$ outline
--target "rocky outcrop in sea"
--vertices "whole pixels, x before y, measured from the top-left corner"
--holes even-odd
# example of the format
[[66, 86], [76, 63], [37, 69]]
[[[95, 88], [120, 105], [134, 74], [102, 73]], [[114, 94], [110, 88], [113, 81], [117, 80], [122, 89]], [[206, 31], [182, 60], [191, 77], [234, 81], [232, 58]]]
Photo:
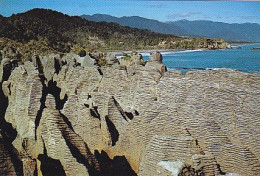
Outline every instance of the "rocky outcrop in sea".
[[0, 80], [1, 84], [0, 101], [0, 175], [74, 175], [107, 176], [114, 175], [127, 176], [138, 175], [142, 176], [165, 175], [234, 175], [255, 176], [260, 175], [260, 85], [260, 73], [250, 74], [227, 69], [188, 72], [185, 76], [175, 71], [168, 71], [162, 62], [162, 57], [159, 51], [151, 54], [150, 59], [147, 63], [143, 62], [141, 56], [136, 53], [132, 55], [130, 60], [121, 66], [114, 58], [109, 60], [112, 66], [98, 66], [97, 61], [87, 54], [82, 57], [71, 54], [62, 55], [54, 54], [43, 56], [35, 56], [30, 60], [19, 66], [14, 60], [4, 58], [0, 66]]

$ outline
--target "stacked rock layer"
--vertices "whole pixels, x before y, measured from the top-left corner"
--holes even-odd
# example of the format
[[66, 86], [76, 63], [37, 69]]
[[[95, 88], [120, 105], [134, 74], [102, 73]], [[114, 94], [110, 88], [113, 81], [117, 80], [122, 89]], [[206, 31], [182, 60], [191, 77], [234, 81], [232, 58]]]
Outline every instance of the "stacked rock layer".
[[161, 54], [157, 52], [152, 54], [150, 60], [144, 66], [134, 62], [125, 66], [119, 64], [109, 67], [99, 67], [91, 56], [80, 57], [76, 55], [50, 55], [42, 57], [33, 57], [31, 62], [27, 62], [19, 66], [11, 60], [4, 59], [0, 68], [1, 96], [0, 174], [11, 175], [86, 175], [94, 176], [119, 175], [125, 176], [136, 175], [144, 176], [163, 175], [233, 175], [256, 176], [260, 174], [260, 74], [251, 74], [230, 70], [213, 70], [188, 72], [185, 76], [178, 72], [167, 71], [163, 64]]

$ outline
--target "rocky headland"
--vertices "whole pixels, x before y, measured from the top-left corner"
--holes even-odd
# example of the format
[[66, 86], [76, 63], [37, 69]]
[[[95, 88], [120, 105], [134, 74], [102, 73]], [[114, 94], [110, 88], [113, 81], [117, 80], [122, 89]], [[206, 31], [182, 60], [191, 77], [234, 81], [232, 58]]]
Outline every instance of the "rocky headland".
[[0, 175], [44, 175], [74, 175], [107, 176], [114, 175], [127, 176], [138, 175], [142, 176], [191, 175], [231, 175], [254, 176], [260, 175], [260, 84], [260, 74], [251, 74], [230, 70], [213, 70], [189, 72], [184, 76], [179, 72], [168, 71], [162, 63], [162, 55], [158, 52], [153, 52], [148, 62], [143, 61], [141, 55], [135, 53], [118, 61], [113, 55], [104, 56], [102, 63], [89, 53], [83, 53], [82, 57], [74, 54], [51, 54], [44, 56], [34, 56], [28, 61], [23, 64], [19, 64], [14, 60], [3, 58], [0, 67], [0, 79], [1, 85], [0, 96]]

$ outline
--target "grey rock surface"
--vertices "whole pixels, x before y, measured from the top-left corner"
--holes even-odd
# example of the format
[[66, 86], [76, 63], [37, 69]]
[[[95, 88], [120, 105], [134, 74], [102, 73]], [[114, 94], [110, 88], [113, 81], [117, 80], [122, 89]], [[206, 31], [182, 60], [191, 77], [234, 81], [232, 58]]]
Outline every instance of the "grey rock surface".
[[[56, 171], [68, 175], [125, 175], [172, 175], [187, 173], [191, 174], [218, 175], [225, 173], [234, 173], [245, 176], [255, 176], [260, 175], [260, 108], [260, 73], [250, 74], [226, 69], [189, 72], [184, 76], [178, 72], [166, 71], [160, 53], [155, 52], [146, 65], [132, 64], [125, 66], [116, 64], [110, 67], [98, 67], [91, 56], [81, 57], [69, 54], [64, 56], [56, 55], [41, 56], [19, 66], [14, 66], [10, 61], [0, 65], [1, 88], [1, 101], [6, 103], [6, 108], [1, 122], [5, 125], [11, 125], [10, 131], [16, 132], [11, 141], [14, 148], [18, 151], [17, 157], [23, 164], [23, 175], [29, 175], [36, 172], [40, 175], [45, 175], [53, 170], [43, 169], [52, 167], [46, 163], [56, 164]], [[2, 146], [6, 139], [0, 137], [0, 151], [6, 159], [5, 163], [0, 162], [0, 173], [5, 172], [4, 168], [7, 161], [7, 172], [17, 176], [16, 165], [10, 158], [10, 154]], [[4, 71], [10, 68], [10, 75], [3, 76]], [[137, 53], [134, 57], [139, 61], [140, 57]], [[2, 125], [3, 130], [1, 134], [8, 132]]]

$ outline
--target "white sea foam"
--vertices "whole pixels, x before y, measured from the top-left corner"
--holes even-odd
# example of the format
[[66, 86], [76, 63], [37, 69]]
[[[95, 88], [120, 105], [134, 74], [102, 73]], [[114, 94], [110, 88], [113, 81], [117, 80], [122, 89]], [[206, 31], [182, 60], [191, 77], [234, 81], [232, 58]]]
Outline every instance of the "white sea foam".
[[117, 59], [120, 59], [124, 56], [116, 56]]
[[[194, 52], [205, 51], [202, 49], [198, 49], [196, 50], [175, 50], [169, 51], [171, 50], [167, 51], [163, 50], [160, 51], [163, 56], [166, 55], [170, 55], [178, 53], [185, 53]], [[141, 52], [137, 52], [140, 54], [144, 57], [150, 56], [150, 53], [154, 51], [143, 51]], [[123, 56], [122, 55], [121, 53], [117, 55], [118, 60], [119, 59]], [[128, 53], [130, 52], [125, 52]]]
[[164, 55], [169, 55], [179, 53], [183, 53], [196, 52], [205, 51], [202, 49], [199, 49], [195, 50], [184, 50], [170, 51], [161, 51], [161, 54]]
[[161, 52], [162, 55], [168, 55], [177, 53], [177, 51], [170, 51], [166, 52]]
[[196, 52], [205, 51], [202, 49], [199, 49], [195, 50], [188, 50], [178, 51], [175, 53], [183, 53]]
[[141, 54], [143, 56], [150, 56], [150, 52], [141, 52], [138, 54]]
[[233, 70], [235, 69], [225, 68], [206, 68], [206, 70], [221, 70], [225, 69], [228, 70], [226, 69]]

